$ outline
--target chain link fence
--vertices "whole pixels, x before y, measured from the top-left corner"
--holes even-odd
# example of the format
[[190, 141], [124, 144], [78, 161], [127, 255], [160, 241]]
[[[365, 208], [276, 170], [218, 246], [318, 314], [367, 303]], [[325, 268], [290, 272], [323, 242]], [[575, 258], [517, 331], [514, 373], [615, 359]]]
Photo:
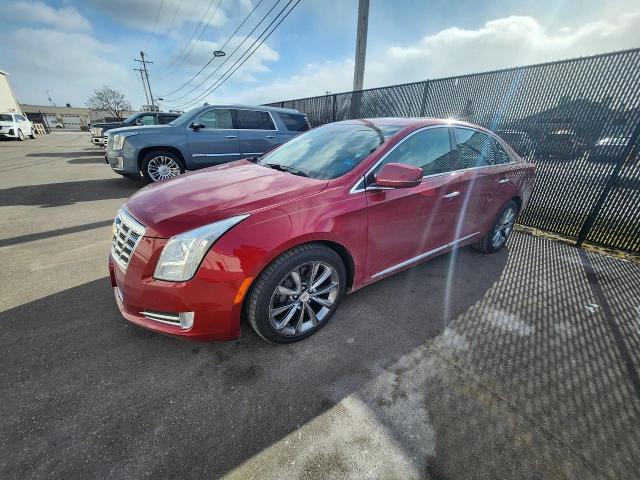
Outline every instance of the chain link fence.
[[353, 118], [380, 117], [426, 117], [453, 118], [481, 125], [498, 133], [521, 155], [537, 165], [537, 180], [531, 203], [519, 219], [520, 224], [552, 232], [575, 239], [578, 246], [586, 242], [640, 254], [640, 48], [587, 57], [393, 86], [272, 103], [271, 106], [294, 108], [305, 113], [313, 126]]

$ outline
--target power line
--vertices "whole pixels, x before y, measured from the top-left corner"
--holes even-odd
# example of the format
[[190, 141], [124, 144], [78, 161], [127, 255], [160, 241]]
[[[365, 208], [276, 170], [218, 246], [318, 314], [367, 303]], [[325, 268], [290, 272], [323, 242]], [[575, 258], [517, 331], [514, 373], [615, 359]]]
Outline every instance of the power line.
[[159, 17], [163, 6], [164, 0], [161, 0], [159, 7], [157, 11], [155, 19], [153, 28], [150, 34], [147, 38], [145, 45], [145, 49], [146, 49], [149, 43], [149, 42], [154, 35], [156, 30]]
[[[193, 101], [187, 104], [187, 106], [191, 106], [200, 101], [206, 96], [212, 93], [224, 84], [260, 47], [296, 7], [302, 0], [297, 0], [295, 4], [289, 10], [278, 22], [273, 28], [260, 42], [244, 59], [228, 76], [227, 73], [238, 63], [239, 59], [217, 81], [202, 95]], [[250, 49], [257, 42], [260, 37], [248, 48]], [[272, 22], [274, 22], [282, 12], [282, 10]], [[271, 26], [270, 24], [265, 31]], [[294, 0], [290, 0], [290, 3]], [[285, 8], [289, 5], [288, 3]]]
[[[235, 30], [227, 39], [224, 43], [218, 50], [224, 51], [224, 49], [230, 41], [251, 16], [253, 13], [264, 0], [259, 0], [250, 12], [238, 26]], [[162, 95], [162, 97], [170, 96], [179, 91], [194, 80], [207, 66], [209, 66], [216, 57], [214, 55], [203, 67], [186, 82], [172, 92]]]
[[134, 61], [142, 63], [142, 67], [146, 80], [149, 96], [151, 103], [152, 109], [155, 110], [155, 104], [153, 96], [151, 90], [147, 68], [147, 64], [152, 64], [153, 62], [145, 59], [143, 50], [140, 52], [141, 59], [134, 59]]
[[[176, 103], [189, 95], [198, 89], [219, 71], [233, 56], [267, 18], [280, 2], [282, 0], [277, 0], [270, 9], [254, 27], [226, 58], [221, 64], [197, 85], [187, 92], [168, 102]], [[277, 18], [291, 2], [293, 0], [289, 0], [289, 3], [274, 17]], [[268, 29], [268, 27], [264, 30]]]
[[[208, 15], [210, 10], [213, 5], [215, 0], [211, 0], [205, 12], [189, 40], [183, 47], [178, 55], [165, 70], [166, 74], [162, 76], [167, 76], [175, 70], [179, 66], [183, 63], [185, 58], [183, 54], [190, 45], [203, 24]], [[220, 6], [220, 0], [217, 5]]]

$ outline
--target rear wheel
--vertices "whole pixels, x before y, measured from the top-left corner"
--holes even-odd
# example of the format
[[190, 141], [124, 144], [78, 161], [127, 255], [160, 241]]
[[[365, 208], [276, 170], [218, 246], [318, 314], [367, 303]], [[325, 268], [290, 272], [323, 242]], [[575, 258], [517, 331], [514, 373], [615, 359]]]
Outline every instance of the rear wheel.
[[154, 151], [147, 154], [142, 161], [141, 166], [141, 172], [145, 179], [150, 182], [156, 182], [177, 176], [185, 172], [185, 168], [183, 162], [178, 156], [171, 152], [165, 151]]
[[261, 274], [256, 281], [248, 298], [245, 312], [253, 328], [263, 338], [274, 343], [292, 343], [308, 337], [324, 326], [334, 314], [344, 293], [346, 285], [346, 269], [339, 255], [334, 251], [320, 244], [311, 243], [293, 248], [275, 259]]
[[494, 224], [490, 231], [477, 243], [473, 246], [479, 250], [488, 253], [493, 253], [498, 251], [506, 244], [509, 237], [513, 230], [518, 211], [517, 204], [512, 200], [507, 203], [500, 211]]
[[32, 126], [29, 137], [32, 139], [33, 139], [37, 138], [35, 137], [35, 133], [33, 128]]

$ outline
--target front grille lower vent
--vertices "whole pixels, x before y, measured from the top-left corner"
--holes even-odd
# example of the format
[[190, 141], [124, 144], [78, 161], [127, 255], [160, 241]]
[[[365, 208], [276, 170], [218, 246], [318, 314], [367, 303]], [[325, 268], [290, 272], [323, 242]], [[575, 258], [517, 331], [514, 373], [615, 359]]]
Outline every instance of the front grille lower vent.
[[123, 208], [122, 208], [115, 217], [113, 227], [112, 249], [111, 250], [114, 259], [125, 271], [129, 263], [132, 255], [140, 240], [143, 236], [145, 232], [145, 227], [136, 220]]

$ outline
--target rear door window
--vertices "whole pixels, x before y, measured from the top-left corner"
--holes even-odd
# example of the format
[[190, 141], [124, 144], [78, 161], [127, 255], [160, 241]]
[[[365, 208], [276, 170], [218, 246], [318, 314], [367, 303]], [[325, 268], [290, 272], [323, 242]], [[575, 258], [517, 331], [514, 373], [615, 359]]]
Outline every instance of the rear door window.
[[458, 147], [457, 170], [479, 167], [495, 165], [499, 163], [493, 143], [493, 139], [488, 135], [482, 132], [468, 128], [454, 127]]
[[493, 143], [496, 155], [495, 160], [496, 164], [507, 164], [513, 162], [509, 155], [499, 142], [494, 139]]
[[218, 129], [234, 129], [233, 124], [231, 110], [229, 109], [213, 109], [215, 110], [210, 110], [201, 115], [196, 121], [205, 125], [205, 128]]
[[281, 119], [289, 131], [301, 132], [309, 130], [310, 126], [305, 115], [301, 114], [278, 113]]
[[269, 113], [264, 111], [242, 110], [235, 110], [237, 127], [235, 128], [242, 129], [269, 130], [275, 130], [275, 127]]

